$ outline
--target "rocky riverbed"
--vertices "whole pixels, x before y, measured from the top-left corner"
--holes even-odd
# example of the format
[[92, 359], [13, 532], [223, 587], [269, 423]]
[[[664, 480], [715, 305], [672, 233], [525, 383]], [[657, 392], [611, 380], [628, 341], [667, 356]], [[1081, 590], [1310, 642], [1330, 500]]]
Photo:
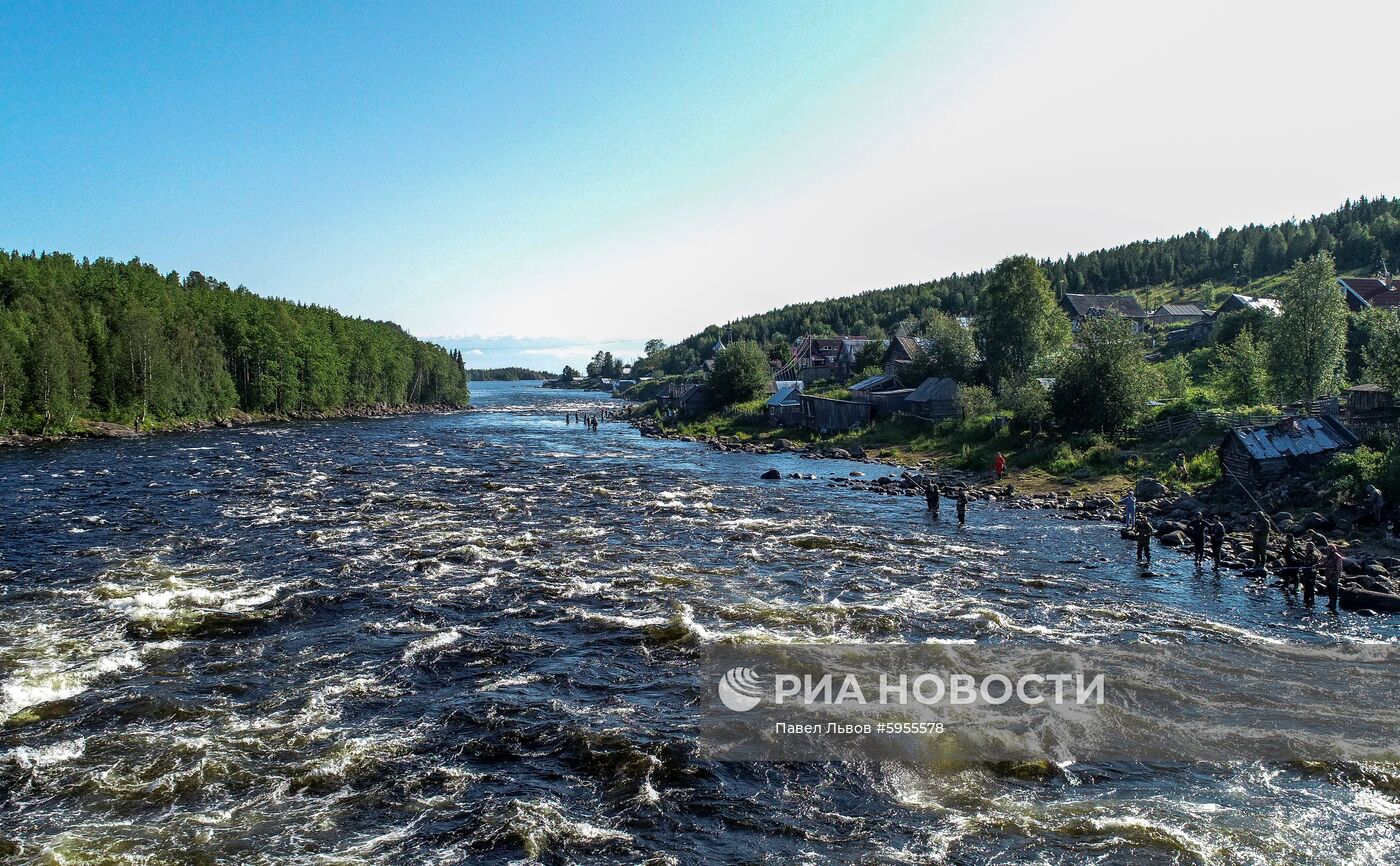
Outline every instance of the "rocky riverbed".
[[[1383, 594], [1390, 599], [1370, 599], [1370, 603], [1400, 609], [1400, 544], [1381, 528], [1360, 528], [1349, 511], [1323, 505], [1320, 492], [1303, 481], [1299, 496], [1312, 499], [1317, 507], [1307, 510], [1267, 510], [1274, 527], [1268, 549], [1269, 569], [1280, 568], [1285, 533], [1316, 544], [1335, 543], [1346, 558], [1343, 588]], [[971, 501], [994, 502], [1011, 509], [1050, 509], [1066, 519], [1106, 522], [1120, 521], [1122, 512], [1115, 498], [1101, 493], [1077, 493], [1069, 489], [1018, 494], [1013, 479], [989, 484], [986, 473], [936, 469], [934, 460], [921, 460], [898, 475], [886, 472], [870, 478], [857, 470], [846, 476], [824, 478], [815, 473], [764, 474], [770, 480], [825, 481], [828, 486], [887, 496], [922, 497], [924, 485], [933, 479], [946, 492], [965, 488]], [[1140, 511], [1151, 518], [1159, 546], [1190, 551], [1185, 525], [1196, 512], [1220, 515], [1227, 528], [1221, 566], [1238, 572], [1254, 567], [1251, 527], [1260, 505], [1226, 489], [1194, 492], [1175, 490], [1155, 478], [1143, 478], [1135, 485]], [[705, 444], [715, 451], [757, 454], [794, 453], [812, 459], [829, 459], [875, 463], [862, 447], [848, 449], [817, 446], [779, 438], [770, 443], [744, 442], [725, 437], [693, 437], [671, 433], [651, 418], [633, 421], [644, 436]]]

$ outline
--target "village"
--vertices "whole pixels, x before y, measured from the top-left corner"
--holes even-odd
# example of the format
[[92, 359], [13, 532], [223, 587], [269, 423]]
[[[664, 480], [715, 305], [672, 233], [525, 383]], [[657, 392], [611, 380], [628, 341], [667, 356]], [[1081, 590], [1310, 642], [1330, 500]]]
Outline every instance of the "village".
[[[1112, 435], [1073, 436], [1055, 428], [1053, 364], [1024, 377], [1020, 401], [1033, 404], [1029, 412], [964, 376], [938, 375], [938, 339], [914, 332], [883, 337], [805, 334], [792, 341], [787, 356], [769, 351], [757, 396], [735, 400], [728, 354], [736, 348], [717, 337], [705, 358], [679, 376], [619, 378], [594, 385], [631, 401], [626, 415], [647, 435], [701, 442], [718, 451], [782, 452], [900, 466], [902, 473], [825, 479], [828, 487], [921, 498], [929, 488], [1013, 508], [1054, 508], [1070, 519], [1126, 520], [1124, 538], [1132, 539], [1134, 514], [1150, 517], [1157, 545], [1189, 552], [1205, 546], [1205, 520], [1214, 514], [1221, 519], [1215, 565], [1258, 578], [1286, 573], [1308, 544], [1319, 559], [1333, 544], [1345, 561], [1341, 607], [1365, 612], [1400, 611], [1400, 510], [1395, 509], [1395, 438], [1400, 429], [1400, 402], [1387, 384], [1366, 380], [1306, 400], [1235, 408], [1205, 404], [1189, 385], [1173, 396], [1160, 386], [1147, 397], [1131, 428]], [[1062, 294], [1053, 301], [1077, 348], [1086, 332], [1113, 325], [1126, 334], [1153, 372], [1224, 353], [1222, 334], [1237, 342], [1242, 329], [1266, 330], [1286, 312], [1281, 299], [1229, 293], [1212, 309], [1177, 299], [1147, 310], [1134, 295]], [[1400, 317], [1400, 281], [1384, 273], [1374, 277], [1335, 277], [1331, 287], [1345, 307], [1350, 329], [1367, 316]], [[956, 326], [970, 333], [976, 326], [971, 317], [958, 317]], [[614, 372], [632, 377], [633, 367], [619, 364]], [[792, 473], [790, 479], [818, 480], [815, 474]]]

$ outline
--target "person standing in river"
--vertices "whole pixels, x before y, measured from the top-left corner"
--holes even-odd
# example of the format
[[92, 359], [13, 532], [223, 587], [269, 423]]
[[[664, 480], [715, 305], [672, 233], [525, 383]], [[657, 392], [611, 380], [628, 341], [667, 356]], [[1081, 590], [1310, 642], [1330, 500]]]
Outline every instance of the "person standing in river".
[[1138, 515], [1133, 525], [1133, 534], [1137, 542], [1136, 556], [1138, 563], [1151, 563], [1151, 540], [1153, 533], [1153, 527], [1145, 515]]
[[1316, 546], [1313, 542], [1308, 542], [1301, 557], [1300, 574], [1303, 592], [1303, 603], [1311, 608], [1315, 602], [1315, 597], [1318, 557]]
[[966, 518], [968, 501], [968, 497], [966, 487], [959, 490], [956, 502], [956, 512], [958, 523], [961, 525], [966, 523]]
[[1294, 535], [1286, 534], [1284, 538], [1284, 543], [1282, 554], [1283, 567], [1282, 572], [1282, 586], [1286, 596], [1292, 597], [1296, 596], [1299, 583], [1302, 560]]
[[1121, 499], [1119, 503], [1124, 509], [1124, 526], [1129, 527], [1133, 527], [1135, 523], [1137, 504], [1134, 491], [1130, 488], [1125, 496]]
[[1223, 544], [1226, 533], [1226, 529], [1219, 515], [1214, 513], [1206, 528], [1210, 546], [1214, 570], [1218, 572], [1221, 566], [1221, 557]]
[[1328, 608], [1333, 612], [1338, 611], [1340, 584], [1345, 564], [1345, 560], [1336, 544], [1328, 544], [1322, 563], [1323, 571], [1328, 598]]
[[938, 519], [941, 505], [941, 499], [937, 484], [934, 482], [928, 482], [925, 486], [925, 492], [926, 502], [928, 510], [934, 519]]
[[1207, 525], [1201, 512], [1196, 512], [1186, 528], [1188, 537], [1192, 543], [1195, 566], [1199, 568], [1203, 566]]
[[1271, 529], [1271, 524], [1269, 518], [1263, 511], [1256, 512], [1254, 524], [1251, 531], [1253, 545], [1255, 566], [1262, 571], [1267, 571], [1267, 551]]

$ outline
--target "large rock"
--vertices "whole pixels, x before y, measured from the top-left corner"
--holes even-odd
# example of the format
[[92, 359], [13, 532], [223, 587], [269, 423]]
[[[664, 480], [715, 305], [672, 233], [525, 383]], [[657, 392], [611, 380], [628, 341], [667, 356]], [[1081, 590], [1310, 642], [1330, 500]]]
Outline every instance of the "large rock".
[[1188, 541], [1187, 537], [1184, 532], [1178, 531], [1172, 531], [1160, 537], [1160, 543], [1166, 547], [1178, 547], [1186, 545]]
[[1178, 533], [1184, 534], [1185, 530], [1185, 524], [1179, 521], [1174, 521], [1168, 520], [1160, 523], [1156, 529], [1156, 535], [1160, 538], [1169, 534]]
[[1310, 530], [1325, 530], [1333, 527], [1333, 521], [1328, 517], [1318, 512], [1311, 512], [1301, 522], [1304, 528]]
[[837, 459], [850, 459], [851, 455], [849, 452], [844, 449], [838, 448], [833, 448], [830, 452], [830, 457]]
[[854, 459], [866, 459], [867, 454], [864, 448], [858, 445], [850, 449], [849, 456]]
[[135, 438], [138, 434], [133, 428], [121, 424], [106, 422], [89, 422], [86, 431], [88, 435], [97, 438]]
[[775, 468], [770, 468], [759, 477], [763, 480], [780, 480], [782, 477], [780, 471]]
[[1167, 487], [1154, 478], [1144, 477], [1138, 481], [1135, 487], [1135, 497], [1140, 501], [1147, 501], [1161, 498], [1167, 495]]

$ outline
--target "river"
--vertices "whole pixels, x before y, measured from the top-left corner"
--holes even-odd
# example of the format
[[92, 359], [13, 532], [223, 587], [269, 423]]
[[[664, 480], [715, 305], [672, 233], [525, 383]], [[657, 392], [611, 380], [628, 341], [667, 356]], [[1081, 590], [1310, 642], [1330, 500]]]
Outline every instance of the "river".
[[[706, 644], [784, 641], [899, 642], [1012, 639], [1248, 642], [1400, 639], [1393, 620], [1306, 612], [1235, 573], [1199, 575], [1170, 552], [1148, 577], [1131, 564], [1131, 549], [1104, 525], [974, 503], [967, 527], [930, 523], [920, 500], [837, 490], [826, 481], [871, 465], [715, 452], [693, 444], [645, 439], [624, 424], [605, 422], [597, 433], [563, 422], [564, 412], [617, 405], [603, 395], [540, 389], [533, 383], [476, 383], [469, 413], [263, 426], [124, 441], [69, 443], [0, 454], [0, 862], [81, 864], [834, 863], [1400, 863], [1400, 767], [1378, 765], [1173, 765], [1073, 763], [1028, 775], [1001, 769], [834, 763], [752, 764], [708, 761], [696, 746], [694, 656]], [[818, 480], [758, 481], [768, 466], [818, 475]]]

